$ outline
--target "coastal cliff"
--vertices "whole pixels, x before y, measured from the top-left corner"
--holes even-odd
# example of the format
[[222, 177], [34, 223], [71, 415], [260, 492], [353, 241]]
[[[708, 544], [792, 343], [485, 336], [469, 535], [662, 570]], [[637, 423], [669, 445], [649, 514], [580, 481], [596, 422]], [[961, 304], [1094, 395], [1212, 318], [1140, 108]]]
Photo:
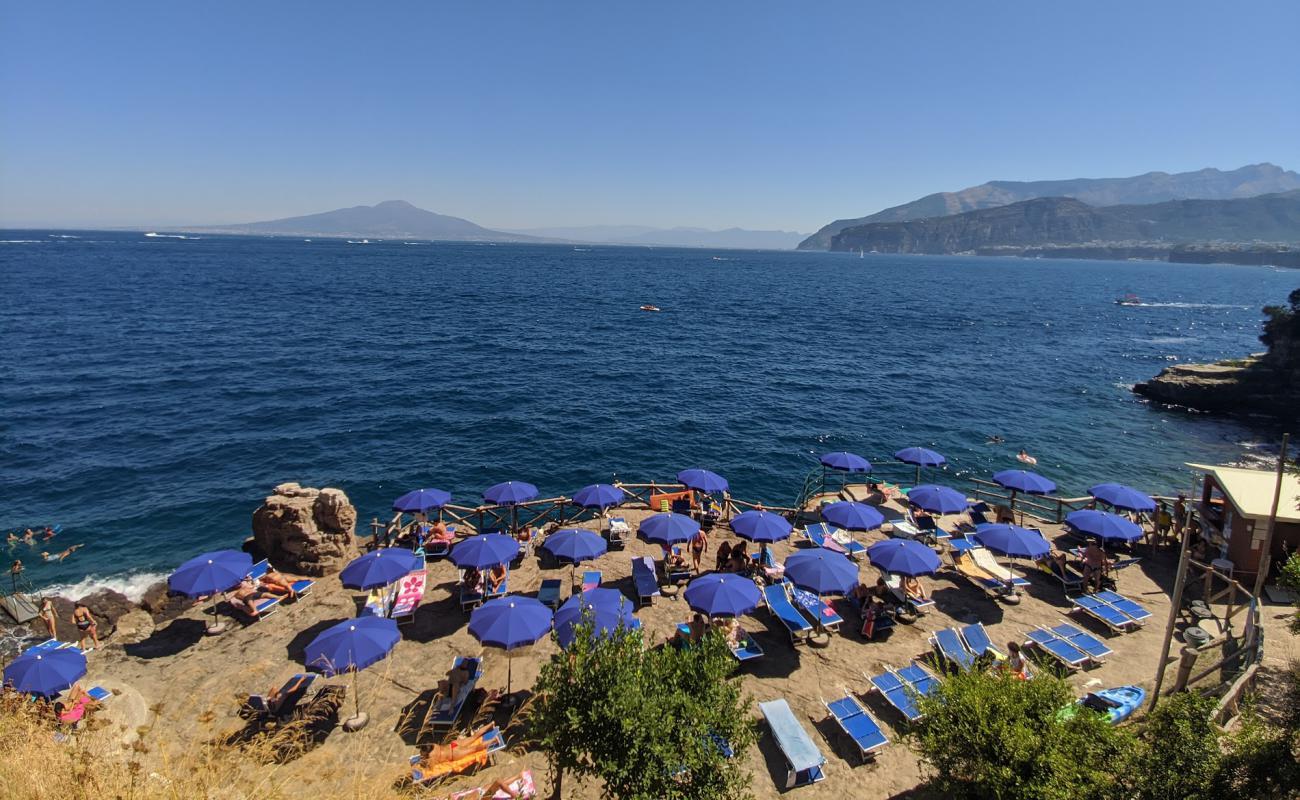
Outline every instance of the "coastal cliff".
[[1134, 393], [1158, 403], [1200, 411], [1229, 414], [1261, 414], [1288, 421], [1300, 420], [1300, 288], [1288, 297], [1289, 306], [1271, 306], [1264, 309], [1267, 319], [1260, 339], [1268, 346], [1268, 351], [1242, 359], [1228, 360], [1207, 364], [1182, 364], [1165, 368], [1151, 380], [1135, 384]]

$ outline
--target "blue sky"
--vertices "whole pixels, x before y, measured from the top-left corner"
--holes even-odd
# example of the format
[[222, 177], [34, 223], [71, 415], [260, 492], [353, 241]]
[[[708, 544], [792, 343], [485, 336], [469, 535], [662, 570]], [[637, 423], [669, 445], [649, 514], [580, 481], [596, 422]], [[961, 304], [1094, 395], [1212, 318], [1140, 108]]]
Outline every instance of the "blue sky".
[[103, 3], [0, 0], [0, 225], [149, 225], [251, 221], [397, 198], [494, 227], [616, 223], [812, 230], [836, 217], [863, 215], [934, 191], [953, 190], [990, 180], [1112, 176], [1269, 162], [1300, 170], [1300, 70], [1294, 59], [1300, 2], [996, 2], [873, 3], [715, 2], [335, 2]]

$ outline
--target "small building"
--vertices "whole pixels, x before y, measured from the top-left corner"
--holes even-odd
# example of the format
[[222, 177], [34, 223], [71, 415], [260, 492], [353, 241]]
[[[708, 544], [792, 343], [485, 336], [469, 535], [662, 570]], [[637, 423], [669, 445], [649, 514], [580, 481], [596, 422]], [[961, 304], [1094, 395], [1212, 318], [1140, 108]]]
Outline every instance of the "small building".
[[[1188, 465], [1205, 473], [1198, 509], [1204, 535], [1211, 545], [1219, 548], [1222, 557], [1232, 562], [1235, 577], [1247, 585], [1254, 580], [1259, 568], [1274, 502], [1277, 478], [1275, 471], [1224, 466]], [[1300, 479], [1288, 471], [1283, 477], [1276, 513], [1276, 525], [1271, 546], [1273, 569], [1290, 553], [1300, 548]]]

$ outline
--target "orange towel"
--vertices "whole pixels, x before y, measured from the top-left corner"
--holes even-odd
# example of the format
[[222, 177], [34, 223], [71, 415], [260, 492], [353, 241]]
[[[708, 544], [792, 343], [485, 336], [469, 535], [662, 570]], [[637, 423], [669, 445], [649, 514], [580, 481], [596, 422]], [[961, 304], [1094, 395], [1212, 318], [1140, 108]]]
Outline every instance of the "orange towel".
[[441, 762], [425, 769], [418, 766], [413, 770], [413, 778], [418, 784], [442, 776], [457, 773], [484, 766], [489, 762], [489, 754], [485, 751], [479, 751], [454, 760]]

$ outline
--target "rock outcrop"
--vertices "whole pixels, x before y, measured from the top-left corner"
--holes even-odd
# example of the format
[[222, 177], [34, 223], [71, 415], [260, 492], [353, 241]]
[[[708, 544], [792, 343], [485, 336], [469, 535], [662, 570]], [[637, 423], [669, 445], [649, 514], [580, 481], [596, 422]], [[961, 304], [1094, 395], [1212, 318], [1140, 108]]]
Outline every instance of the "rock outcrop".
[[1181, 364], [1165, 368], [1151, 380], [1136, 384], [1133, 392], [1158, 403], [1200, 411], [1227, 414], [1264, 414], [1286, 418], [1300, 415], [1300, 402], [1290, 390], [1284, 376], [1267, 364], [1260, 355], [1247, 358], [1204, 364]]
[[293, 574], [321, 576], [337, 572], [356, 555], [355, 532], [356, 510], [342, 490], [331, 488], [319, 489], [303, 487], [296, 483], [286, 483], [278, 486], [253, 515], [252, 526], [255, 543], [277, 568]]

